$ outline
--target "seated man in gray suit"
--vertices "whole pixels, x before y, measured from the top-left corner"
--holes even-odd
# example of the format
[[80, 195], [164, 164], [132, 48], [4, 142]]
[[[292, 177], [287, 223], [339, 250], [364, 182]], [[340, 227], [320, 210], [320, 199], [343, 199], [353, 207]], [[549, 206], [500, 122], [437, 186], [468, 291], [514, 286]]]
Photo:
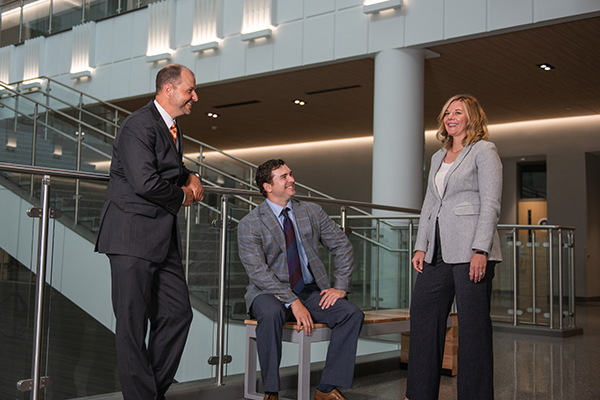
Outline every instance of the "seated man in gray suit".
[[[315, 400], [330, 400], [347, 399], [336, 387], [352, 387], [358, 337], [362, 326], [364, 315], [359, 308], [347, 300], [346, 295], [352, 288], [353, 250], [350, 242], [341, 230], [317, 204], [304, 202], [291, 198], [295, 193], [295, 182], [290, 169], [283, 160], [268, 160], [257, 168], [256, 183], [266, 200], [241, 220], [238, 230], [239, 256], [250, 278], [250, 282], [245, 297], [249, 314], [258, 320], [256, 331], [258, 356], [265, 395], [264, 399], [277, 400], [280, 388], [279, 369], [281, 358], [283, 325], [293, 316], [299, 325], [304, 328], [305, 334], [310, 335], [315, 323], [326, 323], [332, 330], [331, 339], [321, 380], [315, 395]], [[334, 271], [334, 287], [330, 288], [330, 282], [319, 256], [318, 245], [320, 241], [333, 255]]]

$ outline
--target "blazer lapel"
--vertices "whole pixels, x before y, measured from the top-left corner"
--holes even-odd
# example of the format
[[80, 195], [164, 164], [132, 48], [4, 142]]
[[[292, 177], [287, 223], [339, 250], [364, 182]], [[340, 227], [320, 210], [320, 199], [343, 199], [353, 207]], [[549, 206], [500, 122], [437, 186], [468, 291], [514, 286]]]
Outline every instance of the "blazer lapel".
[[274, 213], [266, 201], [265, 201], [258, 206], [261, 216], [261, 220], [264, 225], [269, 229], [273, 238], [281, 248], [284, 254], [286, 252], [286, 247], [285, 238], [283, 233], [283, 229]]
[[295, 217], [296, 225], [297, 230], [298, 228], [300, 238], [302, 242], [302, 246], [305, 252], [312, 250], [310, 247], [309, 242], [308, 244], [304, 238], [311, 237], [312, 233], [312, 227], [309, 222], [308, 214], [303, 204], [293, 198], [292, 202], [292, 206]]
[[446, 149], [442, 149], [442, 151], [440, 154], [439, 159], [435, 158], [432, 158], [432, 164], [430, 168], [433, 173], [431, 175], [430, 173], [430, 178], [428, 184], [433, 186], [432, 187], [432, 191], [437, 198], [441, 199], [437, 188], [435, 182], [435, 176], [440, 168], [445, 157], [446, 153]]
[[458, 156], [447, 173], [444, 180], [444, 193], [446, 193], [446, 189], [448, 184], [448, 182], [452, 174], [458, 167], [463, 161], [470, 151], [471, 151], [472, 145], [467, 146], [463, 148], [463, 149]]
[[[172, 149], [176, 152], [179, 157], [181, 153], [171, 135], [170, 131], [160, 113], [156, 107], [153, 101], [151, 101], [151, 109], [153, 114], [155, 118], [155, 122], [159, 129], [159, 132], [163, 133], [163, 138], [166, 138], [170, 145]], [[181, 132], [178, 124], [176, 123], [179, 132], [178, 134], [179, 138], [178, 143], [181, 143]]]

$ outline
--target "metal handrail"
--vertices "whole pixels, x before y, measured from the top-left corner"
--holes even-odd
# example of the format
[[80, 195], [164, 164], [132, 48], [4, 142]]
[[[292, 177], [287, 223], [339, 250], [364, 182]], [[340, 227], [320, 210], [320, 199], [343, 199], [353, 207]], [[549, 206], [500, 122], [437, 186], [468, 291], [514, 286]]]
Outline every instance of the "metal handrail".
[[[222, 384], [224, 364], [228, 362], [224, 350], [225, 299], [224, 294], [225, 272], [228, 246], [224, 244], [227, 238], [226, 232], [228, 224], [227, 205], [227, 196], [236, 196], [261, 197], [260, 193], [256, 191], [214, 187], [205, 187], [205, 192], [219, 194], [223, 204], [221, 210], [223, 222], [222, 227], [220, 253], [220, 263], [219, 304], [217, 366], [217, 384]], [[38, 281], [36, 287], [38, 294], [38, 299], [36, 303], [36, 323], [34, 329], [35, 340], [32, 359], [33, 391], [33, 399], [37, 399], [37, 393], [40, 389], [41, 345], [41, 331], [43, 324], [44, 296], [43, 291], [47, 254], [45, 250], [48, 238], [48, 224], [43, 222], [40, 226]], [[43, 175], [42, 184], [42, 205], [41, 216], [47, 221], [49, 213], [48, 195], [51, 176], [64, 178], [81, 179], [104, 182], [109, 182], [109, 175], [94, 173], [0, 163], [0, 171], [39, 175]], [[569, 273], [571, 281], [568, 291], [569, 301], [569, 327], [575, 327], [574, 294], [573, 228], [559, 225], [524, 225], [502, 224], [497, 226], [501, 230], [511, 230], [514, 243], [513, 250], [515, 277], [517, 272], [516, 253], [516, 233], [518, 229], [532, 229], [552, 231], [556, 229], [559, 233], [559, 254], [562, 254], [562, 231], [569, 231], [567, 244], [569, 248], [571, 261]], [[386, 210], [394, 212], [406, 212], [415, 213], [413, 209], [346, 200], [321, 198], [316, 198], [309, 196], [295, 196], [300, 199], [325, 203]], [[396, 215], [390, 218], [383, 216], [373, 216], [377, 221], [388, 219], [409, 219], [410, 244], [408, 249], [392, 249], [360, 234], [358, 236], [379, 247], [394, 252], [411, 253], [413, 221], [416, 217], [412, 215], [403, 217]], [[559, 305], [561, 318], [559, 328], [563, 330], [562, 279], [562, 255], [559, 259], [560, 301]], [[518, 325], [516, 297], [515, 299], [514, 306], [514, 325]], [[346, 226], [345, 220], [349, 218], [342, 209], [342, 226]], [[375, 305], [379, 302], [378, 287], [375, 287]], [[412, 283], [411, 267], [409, 268], [409, 278]], [[513, 289], [516, 296], [517, 286], [515, 281]], [[550, 298], [553, 299], [553, 286], [550, 290]], [[555, 329], [554, 324], [550, 323], [550, 329]]]
[[71, 87], [61, 82], [46, 76], [40, 76], [40, 77], [32, 79], [23, 80], [10, 83], [10, 85], [26, 84], [26, 83], [36, 79], [44, 79], [63, 87], [69, 90], [76, 92], [81, 95], [89, 98], [96, 102], [124, 113], [128, 115], [132, 113], [127, 110], [113, 104], [100, 99], [85, 93], [77, 89]]
[[[31, 102], [48, 110], [58, 114], [65, 118], [92, 130], [104, 136], [114, 140], [115, 137], [93, 126], [67, 114], [61, 111], [55, 109], [43, 103], [25, 96], [25, 95], [14, 90], [10, 87], [0, 82], [0, 86], [1, 86], [6, 90], [13, 93], [19, 97], [22, 97]], [[2, 105], [16, 112], [18, 112], [5, 105]]]
[[[40, 121], [37, 121], [36, 118], [14, 108], [7, 105], [2, 105], [3, 107], [8, 109], [18, 114], [23, 117], [31, 120], [43, 127], [51, 130], [57, 134], [62, 136], [74, 142], [78, 142], [78, 139], [73, 137], [57, 128]], [[83, 142], [82, 145], [88, 149], [97, 153], [109, 159], [111, 158], [111, 155], [107, 154], [93, 146]], [[106, 132], [100, 131], [96, 128], [93, 129], [104, 134]], [[28, 101], [32, 99], [27, 98]]]

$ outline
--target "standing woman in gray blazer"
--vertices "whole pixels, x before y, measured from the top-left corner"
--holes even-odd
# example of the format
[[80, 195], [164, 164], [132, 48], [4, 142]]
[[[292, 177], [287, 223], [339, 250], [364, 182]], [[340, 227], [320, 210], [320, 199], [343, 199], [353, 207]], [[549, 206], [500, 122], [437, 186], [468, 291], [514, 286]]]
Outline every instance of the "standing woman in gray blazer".
[[406, 398], [412, 400], [427, 400], [438, 399], [446, 330], [446, 322], [455, 296], [459, 323], [458, 372], [458, 400], [486, 400], [494, 398], [492, 328], [490, 313], [490, 303], [495, 264], [501, 261], [499, 237], [496, 229], [500, 214], [502, 183], [502, 166], [495, 145], [489, 141], [485, 114], [477, 100], [469, 95], [456, 95], [448, 100], [438, 117], [439, 125], [437, 136], [443, 146], [432, 158], [427, 191], [421, 212], [413, 265], [418, 272], [410, 308], [411, 332]]

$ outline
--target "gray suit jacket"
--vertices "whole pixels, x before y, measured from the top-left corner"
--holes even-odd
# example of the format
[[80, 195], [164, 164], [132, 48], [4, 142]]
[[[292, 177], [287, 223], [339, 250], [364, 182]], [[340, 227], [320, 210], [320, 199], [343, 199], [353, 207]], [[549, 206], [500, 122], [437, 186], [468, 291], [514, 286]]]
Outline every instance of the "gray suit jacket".
[[[265, 201], [241, 220], [238, 229], [239, 256], [248, 274], [250, 280], [245, 297], [248, 310], [256, 297], [262, 294], [272, 294], [285, 304], [295, 301], [299, 297], [290, 289], [285, 239], [282, 228], [271, 208]], [[342, 231], [317, 204], [292, 199], [292, 207], [304, 250], [317, 285], [321, 290], [330, 288], [330, 282], [323, 264], [319, 257], [318, 243], [322, 243], [329, 251], [333, 257], [334, 271], [334, 287], [350, 293], [352, 289], [353, 249], [349, 240]]]
[[153, 101], [133, 113], [124, 121], [114, 142], [110, 173], [110, 178], [105, 197], [96, 247], [96, 251], [108, 254], [128, 255], [158, 263], [164, 260], [168, 251], [172, 235], [177, 235], [178, 250], [181, 256], [181, 246], [176, 218], [184, 198], [183, 186], [191, 172], [182, 165], [181, 139], [176, 146], [169, 131]]
[[489, 252], [488, 261], [502, 261], [499, 237], [496, 229], [500, 214], [502, 183], [502, 165], [495, 144], [481, 140], [473, 144], [465, 147], [461, 152], [448, 172], [444, 180], [445, 190], [443, 198], [440, 198], [434, 179], [446, 154], [446, 150], [442, 149], [435, 153], [432, 158], [426, 195], [422, 208], [415, 249], [426, 252], [425, 262], [431, 263], [435, 246], [435, 232], [436, 218], [439, 222], [442, 255], [445, 263], [469, 263], [473, 255], [473, 248]]

